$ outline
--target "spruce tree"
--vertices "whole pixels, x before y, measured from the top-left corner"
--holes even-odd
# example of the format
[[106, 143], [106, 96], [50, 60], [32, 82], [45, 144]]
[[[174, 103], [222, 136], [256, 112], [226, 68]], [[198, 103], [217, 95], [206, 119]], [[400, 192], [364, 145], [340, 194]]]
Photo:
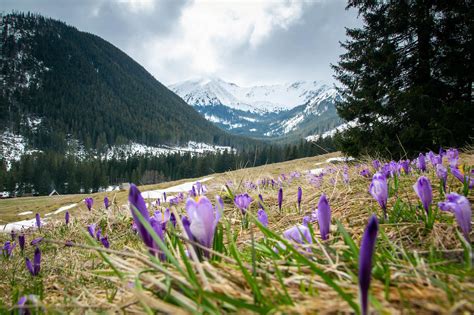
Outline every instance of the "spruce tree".
[[420, 151], [429, 149], [438, 150], [440, 146], [462, 146], [472, 142], [474, 119], [473, 95], [472, 90], [474, 74], [473, 64], [474, 4], [470, 1], [437, 2], [425, 0], [411, 1], [391, 1], [349, 0], [347, 9], [357, 9], [364, 26], [345, 30], [349, 39], [340, 45], [347, 51], [340, 58], [338, 64], [333, 66], [335, 77], [343, 84], [339, 90], [344, 97], [336, 106], [340, 116], [347, 121], [354, 121], [358, 124], [337, 137], [342, 150], [351, 155], [374, 154], [396, 157], [415, 154]]

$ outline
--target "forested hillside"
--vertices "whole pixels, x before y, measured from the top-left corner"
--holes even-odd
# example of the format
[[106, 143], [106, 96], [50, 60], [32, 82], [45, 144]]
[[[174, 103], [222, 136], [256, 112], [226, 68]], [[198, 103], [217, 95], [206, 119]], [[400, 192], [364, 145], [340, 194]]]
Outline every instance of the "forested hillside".
[[197, 112], [159, 82], [141, 66], [120, 50], [97, 36], [80, 31], [59, 21], [36, 15], [19, 13], [5, 15], [1, 17], [0, 36], [2, 42], [1, 59], [1, 74], [3, 87], [0, 100], [1, 126], [27, 137], [32, 147], [42, 150], [47, 149], [64, 150], [69, 140], [78, 140], [87, 148], [102, 149], [106, 146], [121, 144], [132, 141], [148, 145], [169, 144], [181, 144], [191, 140], [207, 143], [241, 146], [250, 142], [229, 135], [205, 120]]

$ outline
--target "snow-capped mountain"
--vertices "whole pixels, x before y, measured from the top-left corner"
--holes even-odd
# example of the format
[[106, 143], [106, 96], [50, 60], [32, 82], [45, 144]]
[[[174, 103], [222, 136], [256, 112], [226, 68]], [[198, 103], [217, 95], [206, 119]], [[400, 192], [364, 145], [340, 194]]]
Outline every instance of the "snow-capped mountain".
[[299, 137], [314, 134], [322, 133], [335, 127], [341, 123], [336, 113], [334, 105], [339, 96], [335, 88], [322, 82], [316, 81], [301, 81], [283, 84], [242, 87], [234, 83], [230, 83], [218, 78], [201, 78], [174, 84], [168, 87], [189, 104], [193, 106], [208, 120], [222, 128], [237, 134], [242, 134], [257, 137], [277, 137], [294, 135]]

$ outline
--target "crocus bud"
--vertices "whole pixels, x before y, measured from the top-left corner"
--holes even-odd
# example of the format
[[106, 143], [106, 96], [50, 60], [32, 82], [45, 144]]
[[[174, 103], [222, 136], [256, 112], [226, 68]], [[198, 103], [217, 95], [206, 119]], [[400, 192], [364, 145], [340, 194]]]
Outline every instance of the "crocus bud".
[[36, 221], [36, 225], [39, 230], [41, 228], [41, 224], [40, 215], [39, 213], [36, 213], [35, 217]]
[[25, 236], [24, 234], [20, 234], [18, 238], [19, 244], [21, 251], [24, 251], [25, 245]]
[[369, 190], [370, 194], [374, 197], [381, 207], [383, 211], [385, 219], [386, 218], [387, 218], [386, 210], [387, 206], [388, 194], [388, 188], [386, 176], [380, 173], [375, 173], [377, 174], [374, 174], [372, 182], [369, 188]]
[[320, 230], [321, 237], [323, 240], [327, 240], [330, 231], [331, 213], [331, 209], [328, 202], [326, 197], [324, 193], [320, 198], [319, 202], [318, 203], [318, 211], [317, 209], [318, 222]]
[[278, 206], [281, 213], [283, 198], [283, 190], [280, 186], [278, 193]]
[[359, 281], [359, 287], [361, 310], [363, 315], [368, 314], [368, 291], [370, 287], [371, 278], [372, 262], [373, 255], [378, 232], [378, 222], [376, 216], [372, 215], [364, 232], [361, 243], [359, 258], [359, 269], [358, 273]]
[[300, 187], [298, 187], [297, 199], [298, 207], [299, 211], [301, 209], [302, 193], [302, 188]]
[[421, 176], [414, 185], [413, 187], [416, 193], [420, 199], [425, 210], [427, 215], [429, 214], [429, 208], [431, 204], [432, 200], [432, 188], [429, 179], [424, 176]]

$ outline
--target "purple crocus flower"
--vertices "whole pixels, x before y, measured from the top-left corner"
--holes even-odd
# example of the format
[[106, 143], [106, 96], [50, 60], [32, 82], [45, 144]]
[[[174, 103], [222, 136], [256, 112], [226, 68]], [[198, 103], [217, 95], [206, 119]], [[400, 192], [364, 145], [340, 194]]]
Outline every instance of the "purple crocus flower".
[[21, 251], [24, 251], [25, 245], [25, 236], [26, 235], [22, 234], [18, 236], [18, 240]]
[[372, 163], [373, 168], [377, 171], [379, 170], [381, 165], [379, 160], [373, 160]]
[[281, 213], [283, 198], [283, 191], [282, 187], [280, 187], [278, 193], [278, 204], [279, 210]]
[[304, 225], [298, 225], [290, 228], [283, 232], [283, 236], [288, 240], [295, 242], [299, 244], [306, 244], [304, 243], [311, 244], [312, 240], [310, 232], [308, 227]]
[[89, 197], [88, 197], [84, 199], [84, 201], [89, 211], [91, 211], [93, 203], [93, 198]]
[[370, 194], [374, 197], [381, 207], [383, 211], [385, 220], [387, 218], [386, 207], [387, 209], [388, 192], [388, 188], [387, 181], [386, 177], [383, 174], [379, 173], [374, 174], [374, 175], [371, 183], [369, 189]]
[[436, 164], [436, 173], [437, 177], [441, 180], [443, 186], [443, 190], [446, 191], [446, 186], [447, 178], [448, 174], [446, 168], [441, 164]]
[[23, 296], [18, 300], [17, 304], [19, 311], [17, 312], [21, 315], [27, 315], [31, 314], [29, 310], [25, 305], [27, 301], [27, 296]]
[[[209, 199], [203, 195], [194, 200], [190, 198], [187, 201], [185, 206], [190, 222], [188, 234], [191, 233], [195, 241], [207, 248], [212, 248], [215, 230], [220, 217], [219, 211], [216, 211]], [[209, 257], [209, 252], [204, 251], [205, 257]]]
[[97, 241], [100, 241], [102, 235], [101, 230], [101, 228], [99, 227], [96, 232], [96, 233], [95, 237]]
[[330, 231], [331, 215], [331, 209], [324, 193], [320, 198], [319, 202], [318, 203], [318, 211], [317, 209], [318, 222], [320, 230], [321, 237], [323, 240], [327, 240]]
[[39, 230], [41, 227], [41, 223], [40, 214], [38, 213], [36, 213], [35, 217], [36, 221], [36, 225]]
[[35, 246], [43, 241], [43, 237], [39, 237], [34, 239], [30, 242], [30, 245]]
[[8, 258], [9, 257], [10, 257], [12, 253], [14, 248], [16, 247], [16, 243], [8, 241], [6, 241], [3, 247], [3, 255]]
[[359, 258], [359, 272], [358, 270], [360, 296], [361, 310], [363, 315], [368, 314], [368, 292], [370, 285], [371, 280], [372, 260], [376, 242], [378, 231], [378, 222], [376, 216], [372, 215], [364, 232], [361, 243]]
[[264, 209], [259, 209], [257, 212], [257, 217], [259, 221], [263, 226], [268, 227], [268, 217]]
[[105, 236], [100, 239], [100, 240], [102, 244], [105, 248], [109, 248], [110, 246], [107, 236]]
[[469, 189], [472, 189], [474, 186], [474, 170], [471, 171], [471, 176], [469, 176], [465, 174], [460, 170], [456, 167], [452, 167], [452, 165], [450, 168], [451, 172], [460, 182], [464, 184], [466, 181], [468, 184]]
[[240, 194], [234, 197], [234, 204], [241, 210], [242, 214], [245, 214], [250, 204], [253, 200], [247, 193], [243, 194]]
[[108, 197], [106, 197], [108, 196], [104, 197], [104, 205], [107, 210], [109, 207], [110, 206]]
[[156, 204], [158, 205], [156, 206], [160, 206], [161, 205], [161, 201], [160, 198], [157, 198]]
[[452, 167], [457, 168], [458, 164], [459, 157], [459, 153], [457, 149], [451, 148], [449, 149], [448, 149], [446, 154], [447, 156], [450, 167]]
[[197, 194], [200, 195], [201, 195], [202, 191], [202, 183], [198, 181], [196, 183]]
[[471, 206], [467, 198], [463, 196], [456, 193], [451, 193], [446, 195], [447, 201], [438, 203], [439, 208], [443, 211], [447, 211], [452, 212], [455, 216], [457, 222], [464, 236], [468, 243], [470, 243], [471, 222], [471, 218], [472, 214]]
[[416, 193], [420, 199], [427, 215], [429, 214], [429, 211], [433, 196], [432, 195], [432, 188], [430, 182], [428, 178], [424, 176], [421, 176], [413, 186], [414, 189]]
[[426, 170], [426, 162], [425, 157], [421, 152], [417, 160], [417, 166], [420, 171], [425, 172]]
[[410, 172], [410, 162], [412, 162], [408, 159], [406, 160], [401, 160], [400, 163], [399, 163], [404, 172], [404, 173], [408, 175]]
[[27, 259], [26, 257], [26, 266], [32, 276], [36, 276], [38, 275], [40, 271], [41, 259], [41, 252], [39, 248], [40, 247], [36, 247], [34, 254], [33, 265], [31, 262], [28, 257]]
[[307, 226], [311, 223], [311, 219], [310, 216], [304, 216], [302, 220], [302, 224], [305, 226]]
[[298, 187], [297, 200], [298, 205], [298, 209], [301, 210], [302, 193], [302, 188], [300, 187]]
[[167, 197], [166, 192], [163, 192], [163, 199], [165, 203], [167, 201]]
[[361, 176], [368, 178], [372, 175], [371, 174], [368, 168], [365, 168], [361, 170], [360, 173]]
[[67, 211], [66, 210], [65, 217], [65, 224], [68, 225], [70, 221], [70, 213]]
[[[160, 248], [158, 244], [154, 241], [152, 236], [141, 222], [139, 218], [138, 213], [140, 213], [144, 220], [149, 222], [154, 231], [161, 240], [164, 240], [164, 233], [162, 227], [161, 222], [154, 217], [150, 218], [145, 202], [142, 197], [140, 192], [136, 185], [132, 184], [129, 191], [129, 199], [131, 212], [138, 231], [143, 241], [153, 255], [156, 255], [156, 253], [160, 252]], [[160, 253], [160, 260], [165, 257]]]
[[96, 233], [95, 228], [96, 228], [96, 224], [92, 224], [87, 227], [89, 233], [92, 238], [95, 238], [96, 237]]

